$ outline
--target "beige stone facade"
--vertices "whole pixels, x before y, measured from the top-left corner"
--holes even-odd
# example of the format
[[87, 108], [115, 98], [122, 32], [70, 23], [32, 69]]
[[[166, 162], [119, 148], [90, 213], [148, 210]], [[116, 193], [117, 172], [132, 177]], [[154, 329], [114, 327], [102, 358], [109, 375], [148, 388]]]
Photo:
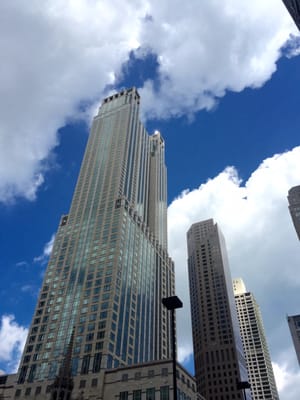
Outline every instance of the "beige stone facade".
[[[172, 362], [169, 360], [165, 360], [138, 365], [130, 367], [106, 371], [105, 375], [104, 392], [103, 400], [117, 399], [124, 400], [173, 400], [173, 377]], [[184, 368], [177, 364], [177, 374], [178, 400], [198, 400], [205, 399], [196, 393], [196, 384], [195, 380]]]
[[279, 400], [271, 359], [269, 352], [260, 309], [252, 293], [247, 291], [242, 279], [238, 278], [233, 280], [233, 285], [239, 321], [241, 333], [247, 365], [249, 382], [251, 387], [252, 400], [265, 400], [270, 399], [275, 400]]
[[[243, 398], [241, 392], [237, 386], [237, 381], [247, 381], [247, 374], [235, 305], [231, 279], [224, 237], [214, 220], [210, 219], [193, 224], [187, 233], [188, 249], [188, 260], [191, 306], [195, 367], [195, 371], [198, 391], [208, 400], [239, 400]], [[246, 399], [250, 399], [249, 392]]]

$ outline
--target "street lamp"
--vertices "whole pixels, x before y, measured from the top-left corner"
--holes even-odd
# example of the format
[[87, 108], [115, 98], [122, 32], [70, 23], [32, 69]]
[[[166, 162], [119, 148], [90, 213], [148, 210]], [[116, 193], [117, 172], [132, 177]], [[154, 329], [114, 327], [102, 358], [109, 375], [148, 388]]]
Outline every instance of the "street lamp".
[[168, 311], [171, 311], [171, 318], [172, 340], [172, 353], [173, 375], [173, 389], [174, 395], [172, 399], [177, 400], [177, 389], [176, 368], [176, 343], [175, 322], [175, 310], [179, 308], [182, 308], [183, 304], [181, 300], [176, 296], [170, 296], [172, 297], [164, 298], [162, 300], [162, 304], [166, 307]]

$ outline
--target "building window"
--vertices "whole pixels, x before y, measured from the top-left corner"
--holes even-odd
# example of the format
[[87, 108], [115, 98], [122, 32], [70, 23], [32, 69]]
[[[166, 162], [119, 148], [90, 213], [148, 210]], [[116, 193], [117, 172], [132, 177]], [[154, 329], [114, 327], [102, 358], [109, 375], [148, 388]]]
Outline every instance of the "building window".
[[31, 392], [31, 388], [26, 388], [25, 392], [25, 396], [29, 396]]
[[86, 341], [90, 341], [93, 340], [94, 336], [94, 333], [90, 333], [86, 335]]
[[128, 400], [128, 391], [123, 391], [125, 392], [120, 392], [120, 397], [119, 395], [120, 400]]
[[135, 375], [135, 379], [137, 380], [141, 379], [141, 372], [136, 372]]
[[36, 370], [37, 365], [35, 364], [33, 364], [30, 368], [30, 370], [28, 378], [28, 382], [33, 382], [34, 378], [35, 378]]
[[79, 388], [85, 388], [86, 384], [86, 381], [84, 380], [80, 380]]
[[41, 386], [37, 386], [39, 387], [36, 387], [35, 394], [36, 395], [40, 394], [41, 392]]
[[86, 344], [84, 348], [84, 352], [88, 352], [88, 353], [92, 351], [92, 344]]
[[101, 367], [102, 353], [96, 353], [94, 357], [93, 368], [93, 372], [99, 372]]
[[21, 395], [21, 389], [17, 389], [15, 393], [15, 397], [20, 397]]
[[103, 347], [103, 342], [97, 342], [95, 347], [96, 349], [97, 350], [101, 350]]
[[81, 369], [81, 374], [87, 374], [89, 370], [90, 356], [91, 355], [87, 355], [83, 357]]
[[161, 371], [161, 375], [164, 376], [168, 376], [168, 368], [162, 368]]
[[18, 383], [21, 384], [25, 382], [25, 380], [27, 372], [28, 367], [27, 366], [23, 366], [21, 369], [21, 371], [19, 376]]
[[161, 387], [160, 388], [160, 400], [169, 400], [169, 386], [163, 386]]
[[97, 378], [93, 378], [95, 379], [92, 379], [91, 386], [93, 387], [97, 387], [98, 382]]
[[28, 353], [32, 351], [33, 349], [33, 345], [29, 345], [27, 348], [26, 353]]
[[142, 391], [140, 390], [134, 390], [133, 393], [133, 400], [141, 400]]
[[128, 374], [123, 374], [122, 377], [122, 379], [120, 380], [124, 381], [128, 381]]
[[146, 400], [155, 400], [155, 388], [147, 388], [146, 391]]
[[101, 331], [97, 333], [97, 339], [101, 339], [104, 338], [105, 334], [105, 331]]

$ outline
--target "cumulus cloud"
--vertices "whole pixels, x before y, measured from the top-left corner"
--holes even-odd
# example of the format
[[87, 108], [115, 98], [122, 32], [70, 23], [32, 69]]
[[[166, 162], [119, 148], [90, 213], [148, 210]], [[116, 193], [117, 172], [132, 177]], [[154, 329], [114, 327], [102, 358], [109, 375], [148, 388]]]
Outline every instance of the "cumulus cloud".
[[281, 353], [290, 346], [290, 337], [285, 316], [289, 313], [296, 313], [299, 300], [300, 277], [299, 273], [300, 253], [300, 246], [290, 218], [286, 196], [290, 187], [300, 183], [300, 146], [292, 150], [266, 159], [259, 165], [246, 182], [242, 182], [235, 167], [229, 167], [194, 190], [186, 190], [170, 204], [168, 212], [169, 236], [169, 251], [175, 262], [177, 293], [184, 303], [185, 312], [178, 312], [178, 328], [179, 344], [183, 350], [178, 353], [185, 359], [188, 355], [188, 349], [192, 354], [192, 345], [188, 290], [187, 252], [183, 243], [186, 243], [186, 233], [192, 223], [213, 217], [223, 232], [226, 240], [232, 277], [242, 277], [249, 291], [253, 292], [261, 308], [272, 356], [282, 374], [290, 372]]
[[34, 200], [38, 187], [43, 183], [45, 171], [49, 165], [47, 159], [49, 154], [58, 143], [56, 132], [60, 127], [64, 126], [68, 118], [80, 115], [80, 107], [83, 102], [91, 102], [101, 96], [106, 86], [115, 82], [115, 76], [128, 58], [129, 51], [137, 46], [137, 32], [141, 15], [141, 6], [138, 1], [127, 2], [115, 1], [106, 2], [78, 0], [72, 1], [46, 0], [42, 2], [35, 0], [28, 2], [21, 0], [9, 1], [3, 0], [0, 5], [0, 32], [1, 70], [0, 81], [1, 91], [0, 124], [0, 200], [6, 202], [12, 201], [16, 196], [22, 196]]
[[17, 323], [13, 315], [3, 315], [1, 319], [0, 332], [0, 362], [5, 364], [7, 369], [6, 373], [10, 373], [15, 371], [18, 365], [19, 360], [24, 347], [27, 336], [28, 330], [22, 326]]
[[[282, 1], [266, 0], [253, 0], [249, 2], [242, 2], [238, 0], [214, 1], [209, 0], [182, 2], [178, 0], [170, 2], [154, 0], [151, 4], [150, 17], [144, 25], [140, 42], [158, 55], [159, 69], [158, 83], [150, 80], [145, 83], [140, 91], [142, 95], [146, 116], [160, 118], [190, 114], [202, 109], [211, 109], [215, 104], [217, 99], [223, 96], [229, 90], [238, 92], [247, 87], [258, 88], [268, 80], [276, 69], [276, 62], [281, 55], [281, 48], [290, 37], [291, 33], [297, 34], [297, 30]], [[298, 53], [294, 47], [294, 55]]]
[[[276, 68], [276, 62], [280, 55], [280, 49], [295, 29], [292, 21], [280, 0], [255, 0], [245, 3], [238, 0], [216, 1], [207, 0], [199, 2], [194, 0], [185, 3], [173, 0], [157, 1], [136, 0], [128, 2], [120, 1], [77, 0], [13, 1], [0, 1], [1, 100], [0, 120], [0, 202], [10, 202], [20, 195], [32, 201], [45, 179], [45, 172], [50, 166], [50, 154], [58, 143], [57, 130], [69, 120], [89, 115], [88, 107], [98, 103], [106, 89], [116, 84], [131, 51], [138, 49], [137, 56], [150, 52], [157, 56], [159, 68], [154, 81], [146, 81], [141, 89], [145, 114], [148, 118], [190, 114], [203, 108], [210, 109], [227, 90], [239, 91], [246, 87], [258, 87], [268, 80]], [[298, 44], [290, 54], [298, 54]]]
[[299, 400], [300, 373], [298, 365], [293, 365], [293, 361], [295, 358], [295, 352], [293, 348], [291, 348], [281, 355], [279, 363], [273, 363], [273, 368], [278, 389], [281, 399], [286, 400]]

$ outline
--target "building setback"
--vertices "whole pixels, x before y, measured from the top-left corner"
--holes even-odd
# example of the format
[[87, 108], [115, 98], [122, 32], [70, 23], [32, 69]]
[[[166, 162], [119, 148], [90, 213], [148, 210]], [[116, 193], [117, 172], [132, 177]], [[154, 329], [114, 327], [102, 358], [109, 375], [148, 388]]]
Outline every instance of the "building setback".
[[174, 266], [167, 252], [167, 206], [166, 169], [164, 159], [164, 141], [158, 131], [150, 137], [139, 120], [140, 97], [135, 87], [109, 97], [104, 100], [94, 120], [71, 205], [69, 213], [61, 218], [43, 284], [41, 289], [18, 372], [15, 393], [15, 398], [38, 399], [48, 398], [53, 390], [53, 383], [62, 367], [63, 361], [68, 349], [72, 348], [71, 365], [74, 387], [72, 397], [81, 396], [85, 398], [102, 399], [104, 370], [170, 358], [170, 316], [161, 303], [162, 298], [174, 295]]
[[233, 280], [233, 285], [237, 310], [241, 334], [247, 366], [249, 382], [251, 387], [252, 400], [263, 400], [267, 399], [278, 400], [279, 398], [277, 390], [270, 356], [267, 343], [260, 309], [252, 293], [247, 292], [243, 280], [239, 278]]
[[[237, 389], [237, 382], [247, 382], [247, 374], [235, 305], [231, 279], [224, 238], [217, 225], [210, 219], [192, 225], [187, 234], [188, 254], [188, 263], [192, 321], [195, 368], [198, 392], [208, 400], [224, 400], [243, 399], [243, 393]], [[251, 399], [249, 391], [247, 391], [247, 399]]]
[[300, 365], [300, 315], [295, 315], [293, 316], [287, 316], [287, 319], [289, 327], [293, 342], [297, 357], [299, 365]]
[[289, 209], [294, 226], [299, 239], [300, 241], [300, 185], [294, 187], [290, 189], [288, 193], [288, 197]]

